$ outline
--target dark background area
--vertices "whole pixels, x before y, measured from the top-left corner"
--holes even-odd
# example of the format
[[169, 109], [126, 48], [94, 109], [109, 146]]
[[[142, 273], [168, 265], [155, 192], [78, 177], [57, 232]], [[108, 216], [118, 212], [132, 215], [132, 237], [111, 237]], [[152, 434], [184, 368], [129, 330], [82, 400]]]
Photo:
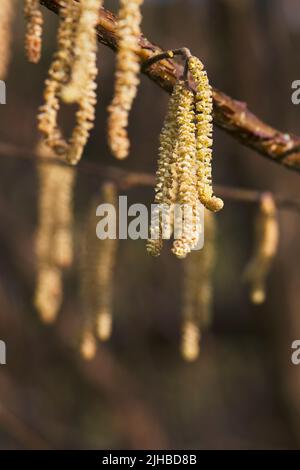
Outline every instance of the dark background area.
[[[147, 255], [143, 241], [121, 241], [115, 282], [114, 329], [112, 340], [100, 348], [96, 359], [90, 363], [82, 362], [75, 348], [81, 312], [78, 296], [78, 282], [80, 275], [77, 262], [65, 277], [65, 300], [57, 322], [52, 328], [41, 324], [32, 305], [35, 277], [34, 236], [37, 223], [37, 176], [35, 163], [0, 153], [0, 338], [7, 342], [7, 365], [0, 368], [0, 448], [106, 448], [263, 449], [300, 448], [300, 368], [291, 364], [291, 342], [300, 338], [299, 213], [284, 211], [280, 213], [281, 233], [280, 248], [269, 279], [267, 302], [258, 308], [250, 304], [246, 287], [241, 283], [241, 275], [252, 250], [254, 206], [230, 201], [218, 216], [218, 259], [215, 277], [214, 318], [212, 329], [204, 336], [200, 359], [194, 364], [186, 364], [179, 355], [181, 284], [181, 265], [167, 249], [159, 259], [153, 260]], [[300, 77], [300, 6], [298, 0], [145, 0], [143, 30], [146, 36], [167, 49], [186, 46], [205, 63], [212, 83], [218, 88], [236, 98], [247, 102], [252, 110], [272, 125], [300, 135], [300, 107], [291, 103], [291, 83]], [[158, 141], [168, 97], [144, 76], [131, 117], [130, 130], [133, 151], [127, 161], [118, 164], [110, 154], [106, 142], [106, 110], [113, 93], [114, 54], [101, 45], [99, 51], [99, 95], [96, 124], [83, 159], [136, 171], [155, 172]], [[34, 149], [38, 140], [36, 125], [37, 110], [42, 101], [43, 82], [55, 48], [57, 17], [45, 10], [45, 36], [42, 62], [37, 66], [27, 65], [23, 51], [24, 27], [21, 10], [21, 1], [17, 0], [19, 11], [14, 25], [13, 58], [7, 82], [7, 105], [0, 107], [0, 142]], [[283, 168], [246, 149], [227, 135], [215, 129], [214, 181], [220, 184], [273, 191], [294, 198], [299, 198], [299, 175]], [[76, 186], [76, 217], [74, 231], [78, 240], [83, 230], [83, 217], [90, 201], [100, 188], [101, 182], [96, 175], [79, 174]], [[129, 201], [151, 203], [154, 195], [151, 188], [128, 190]], [[116, 10], [117, 1], [106, 1], [104, 6]], [[69, 117], [64, 125], [72, 126]]]

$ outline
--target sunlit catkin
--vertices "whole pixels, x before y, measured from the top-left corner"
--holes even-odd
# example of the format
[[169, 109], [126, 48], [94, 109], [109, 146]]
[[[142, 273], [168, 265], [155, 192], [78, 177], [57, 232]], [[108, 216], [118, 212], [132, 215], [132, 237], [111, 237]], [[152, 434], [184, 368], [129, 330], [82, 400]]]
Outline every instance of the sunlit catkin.
[[[196, 173], [196, 149], [195, 126], [195, 117], [194, 96], [192, 91], [187, 88], [183, 82], [179, 82], [176, 86], [179, 94], [178, 106], [176, 112], [176, 116], [178, 131], [178, 142], [176, 164], [178, 187], [178, 196], [176, 201], [185, 212], [183, 220], [183, 232], [181, 237], [175, 240], [172, 251], [179, 258], [184, 258], [192, 249], [196, 245], [198, 240], [196, 215], [198, 199]], [[192, 212], [187, 217], [187, 209]]]
[[193, 56], [188, 61], [189, 70], [196, 86], [196, 113], [197, 157], [197, 169], [198, 191], [200, 202], [211, 211], [216, 212], [223, 208], [223, 201], [213, 195], [212, 182], [212, 146], [213, 142], [212, 135], [213, 132], [212, 117], [213, 104], [212, 99], [212, 90], [205, 70], [202, 63], [198, 58]]
[[63, 165], [56, 167], [56, 172], [57, 184], [55, 209], [53, 209], [53, 214], [55, 217], [55, 230], [53, 244], [53, 254], [56, 265], [62, 268], [67, 268], [72, 264], [73, 260], [73, 211], [74, 189], [76, 178], [76, 173], [73, 168]]
[[15, 4], [14, 0], [1, 0], [0, 3], [0, 81], [6, 78], [7, 73], [11, 55], [11, 49], [12, 35], [11, 33], [12, 23], [14, 16], [14, 12]]
[[38, 270], [34, 303], [42, 321], [45, 323], [49, 324], [54, 322], [60, 309], [63, 297], [62, 280], [62, 275], [61, 270], [47, 264], [40, 263]]
[[92, 81], [94, 83], [97, 74], [96, 61], [97, 46], [96, 27], [98, 19], [99, 10], [103, 3], [103, 0], [81, 0], [80, 5], [78, 23], [74, 40], [74, 60], [72, 66], [69, 83], [64, 86], [61, 93], [63, 100], [68, 103], [75, 103], [80, 101], [82, 93], [87, 84]]
[[[117, 239], [108, 238], [101, 240], [98, 238], [95, 230], [97, 220], [96, 215], [96, 208], [99, 202], [98, 198], [96, 201], [92, 201], [92, 209], [88, 215], [85, 233], [82, 241], [81, 264], [81, 293], [83, 317], [83, 337], [97, 337], [102, 341], [106, 341], [110, 338], [112, 330], [113, 296], [113, 291], [114, 271], [116, 259], [118, 243]], [[117, 191], [114, 183], [105, 183], [102, 188], [101, 197], [101, 201], [107, 204], [111, 204], [116, 208], [117, 202]]]
[[201, 330], [209, 326], [211, 316], [213, 287], [212, 280], [215, 264], [215, 224], [214, 215], [209, 211], [205, 211], [205, 239], [204, 246], [202, 250], [193, 251], [183, 262], [183, 301], [182, 312], [183, 320], [181, 350], [184, 359], [191, 362], [197, 359], [200, 351]]
[[279, 237], [279, 225], [276, 204], [271, 194], [267, 193], [261, 197], [260, 207], [255, 224], [255, 246], [252, 260], [251, 260], [246, 268], [244, 278], [251, 285], [250, 296], [253, 303], [260, 304], [264, 302], [266, 297], [266, 280], [269, 273], [272, 262], [277, 252]]
[[113, 100], [109, 107], [108, 132], [108, 141], [113, 154], [119, 159], [123, 159], [128, 156], [130, 145], [127, 130], [130, 110], [137, 93], [139, 82], [140, 63], [137, 54], [139, 43], [139, 38], [141, 33], [140, 28], [142, 17], [140, 8], [144, 0], [120, 0], [119, 18], [118, 25], [119, 48], [117, 56], [115, 92]]
[[[207, 75], [200, 60], [192, 56], [188, 56], [186, 71], [189, 71], [196, 86], [196, 92], [192, 91], [185, 79], [178, 80], [174, 88], [164, 126], [161, 134], [159, 160], [156, 181], [156, 192], [155, 203], [175, 207], [173, 214], [174, 234], [173, 253], [179, 258], [185, 258], [198, 243], [199, 237], [201, 204], [211, 211], [216, 212], [223, 207], [223, 201], [213, 195], [211, 170], [212, 158], [212, 92]], [[147, 245], [148, 252], [154, 256], [158, 256], [162, 248], [162, 228], [161, 217], [159, 213], [154, 219], [155, 225]], [[178, 221], [181, 225], [178, 231]]]
[[26, 25], [25, 48], [27, 57], [30, 62], [34, 63], [38, 63], [41, 57], [43, 24], [43, 19], [42, 14], [40, 10], [40, 5], [39, 0], [24, 0], [24, 13], [26, 20]]
[[95, 336], [92, 331], [89, 330], [89, 329], [85, 329], [83, 334], [80, 346], [80, 352], [82, 357], [86, 360], [91, 360], [95, 357], [97, 350], [97, 344]]
[[74, 43], [74, 61], [72, 65], [70, 80], [67, 86], [63, 88], [61, 95], [65, 102], [70, 103], [78, 103], [79, 109], [76, 114], [76, 118], [77, 122], [71, 137], [68, 151], [66, 157], [71, 164], [75, 164], [80, 160], [85, 146], [88, 140], [90, 132], [94, 125], [95, 115], [95, 108], [97, 100], [96, 95], [97, 84], [96, 83], [97, 71], [97, 39], [96, 28], [99, 10], [103, 3], [103, 0], [82, 0], [80, 4], [80, 13]]
[[[177, 193], [176, 180], [176, 169], [175, 169], [177, 157], [177, 116], [176, 116], [180, 91], [180, 87], [175, 87], [174, 91], [169, 101], [167, 113], [160, 136], [160, 141], [158, 163], [158, 169], [156, 173], [155, 198], [154, 203], [158, 205], [163, 204], [170, 206], [176, 202]], [[147, 250], [149, 254], [155, 257], [159, 256], [163, 245], [162, 232], [162, 227], [161, 214], [158, 212], [152, 220], [151, 237], [147, 243]]]
[[[102, 0], [84, 0], [79, 3], [70, 1], [62, 1], [58, 37], [58, 48], [50, 68], [44, 95], [45, 103], [40, 109], [39, 120], [39, 129], [44, 136], [47, 144], [59, 155], [63, 155], [68, 162], [74, 165], [80, 160], [91, 130], [94, 126], [96, 99], [96, 77], [97, 73], [96, 60], [96, 27], [99, 9], [102, 4]], [[67, 102], [76, 102], [79, 108], [76, 114], [76, 124], [69, 141], [65, 140], [59, 128], [57, 120], [61, 97]]]

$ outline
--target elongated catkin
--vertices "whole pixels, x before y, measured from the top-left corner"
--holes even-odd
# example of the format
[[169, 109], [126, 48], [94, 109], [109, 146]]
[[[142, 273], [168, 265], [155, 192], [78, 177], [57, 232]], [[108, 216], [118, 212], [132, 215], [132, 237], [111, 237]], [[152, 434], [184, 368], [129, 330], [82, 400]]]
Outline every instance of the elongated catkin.
[[[96, 58], [97, 45], [96, 30], [99, 9], [102, 4], [102, 0], [84, 0], [80, 3], [62, 0], [58, 36], [58, 49], [51, 64], [44, 94], [45, 104], [41, 106], [38, 118], [39, 124], [39, 129], [42, 133], [48, 146], [54, 150], [56, 154], [64, 156], [67, 162], [74, 165], [80, 160], [91, 130], [94, 126], [96, 99], [96, 77], [97, 73]], [[64, 138], [57, 122], [61, 98], [68, 102], [76, 102], [79, 108], [76, 114], [76, 124], [68, 141]]]
[[216, 212], [223, 208], [223, 201], [213, 195], [212, 182], [212, 146], [213, 142], [212, 135], [213, 131], [212, 118], [213, 103], [212, 96], [212, 91], [207, 74], [202, 63], [198, 58], [193, 56], [188, 60], [189, 70], [196, 85], [196, 94], [195, 98], [196, 104], [196, 122], [197, 144], [197, 174], [199, 198], [202, 204], [211, 211]]
[[200, 352], [200, 347], [201, 333], [203, 329], [209, 326], [211, 319], [213, 292], [213, 282], [212, 278], [215, 265], [215, 229], [216, 231], [214, 216], [210, 211], [205, 210], [205, 240], [203, 249], [194, 251], [183, 261], [183, 299], [182, 314], [183, 320], [181, 350], [183, 358], [190, 362], [196, 360]]
[[26, 20], [26, 25], [25, 48], [27, 57], [30, 62], [34, 63], [38, 63], [41, 57], [42, 43], [43, 22], [43, 18], [42, 14], [40, 10], [40, 5], [39, 0], [24, 0], [24, 13]]
[[15, 0], [1, 0], [0, 3], [0, 80], [4, 80], [6, 77], [11, 57], [12, 30], [12, 23], [14, 18], [15, 4]]
[[[76, 174], [73, 168], [58, 164], [53, 164], [49, 162], [49, 164], [38, 164], [38, 171], [39, 182], [38, 227], [36, 235], [37, 281], [35, 296], [35, 305], [44, 322], [50, 323], [55, 320], [62, 302], [63, 296], [62, 274], [64, 269], [70, 266], [73, 260], [73, 209], [74, 189]], [[37, 151], [40, 156], [49, 158], [54, 156], [48, 148], [40, 144]]]
[[137, 93], [139, 82], [140, 63], [137, 54], [139, 38], [141, 33], [140, 28], [142, 17], [140, 8], [144, 0], [120, 0], [119, 18], [118, 25], [119, 47], [117, 58], [115, 88], [113, 101], [109, 107], [108, 132], [108, 141], [113, 154], [119, 159], [123, 159], [128, 156], [130, 145], [127, 130], [130, 110]]

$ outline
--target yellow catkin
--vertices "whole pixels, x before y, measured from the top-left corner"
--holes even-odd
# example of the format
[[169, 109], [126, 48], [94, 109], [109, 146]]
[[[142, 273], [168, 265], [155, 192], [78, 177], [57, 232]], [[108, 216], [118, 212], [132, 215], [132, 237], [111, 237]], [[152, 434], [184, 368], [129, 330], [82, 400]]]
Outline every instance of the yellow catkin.
[[[59, 155], [63, 155], [69, 163], [75, 165], [80, 160], [91, 130], [94, 126], [96, 99], [96, 77], [97, 73], [96, 60], [96, 50], [97, 46], [96, 35], [96, 27], [99, 9], [102, 4], [102, 0], [84, 0], [79, 4], [72, 0], [62, 1], [58, 35], [58, 49], [51, 64], [44, 94], [45, 102], [41, 108], [38, 118], [40, 130], [44, 136], [46, 143]], [[68, 142], [64, 139], [58, 125], [57, 120], [61, 98], [78, 104], [79, 109], [76, 113], [76, 125]], [[72, 92], [73, 84], [81, 88], [79, 95]], [[71, 94], [68, 90], [67, 83], [71, 86]], [[82, 72], [78, 73], [79, 67], [83, 68]]]
[[14, 16], [14, 12], [15, 4], [14, 0], [1, 0], [0, 3], [0, 80], [4, 80], [6, 77], [10, 61], [11, 55], [11, 46], [12, 38], [11, 29]]
[[[198, 230], [199, 218], [196, 172], [196, 141], [194, 95], [185, 85], [183, 81], [177, 81], [169, 105], [167, 116], [161, 134], [160, 141], [158, 171], [156, 177], [155, 204], [164, 205], [170, 208], [171, 214], [174, 220], [174, 208], [176, 204], [183, 212], [177, 211], [175, 218], [180, 217], [183, 221], [183, 231], [178, 238], [174, 241], [173, 252], [178, 258], [184, 258], [198, 242], [199, 234]], [[161, 221], [161, 214], [157, 213], [155, 227], [151, 232], [151, 238], [147, 244], [147, 251], [154, 256], [158, 256], [162, 248], [162, 237], [163, 227]]]
[[[160, 140], [158, 164], [158, 169], [156, 175], [155, 198], [155, 204], [166, 204], [170, 206], [176, 202], [177, 192], [177, 188], [175, 188], [175, 183], [176, 179], [175, 168], [177, 157], [177, 122], [176, 115], [180, 90], [179, 87], [175, 87], [172, 95], [170, 99], [166, 117], [160, 136]], [[160, 221], [160, 216], [159, 213], [153, 221], [154, 228], [151, 231], [151, 237], [147, 243], [147, 250], [149, 254], [155, 257], [159, 256], [161, 252], [163, 244], [162, 235], [162, 229]]]
[[193, 251], [184, 261], [183, 268], [183, 304], [182, 311], [183, 321], [181, 347], [181, 352], [184, 359], [190, 362], [196, 360], [200, 352], [200, 348], [201, 330], [209, 325], [211, 317], [213, 286], [212, 288], [212, 277], [215, 265], [215, 224], [214, 215], [209, 211], [205, 211], [205, 242], [202, 250]]
[[39, 186], [38, 228], [36, 236], [37, 275], [37, 277], [34, 303], [42, 320], [47, 323], [51, 323], [55, 320], [61, 305], [62, 299], [62, 281], [61, 270], [57, 267], [53, 261], [53, 239], [55, 231], [55, 224], [53, 216], [55, 212], [55, 202], [57, 185], [54, 166], [42, 164], [38, 166]]
[[119, 49], [117, 56], [115, 92], [113, 100], [109, 107], [108, 134], [108, 141], [113, 154], [119, 159], [123, 159], [127, 157], [129, 152], [130, 144], [127, 132], [129, 113], [137, 93], [139, 82], [140, 63], [137, 54], [139, 43], [139, 38], [141, 33], [140, 28], [142, 17], [140, 8], [144, 0], [120, 0], [119, 18], [118, 25]]
[[190, 219], [184, 218], [184, 230], [181, 237], [174, 241], [172, 252], [179, 258], [184, 258], [197, 243], [198, 239], [196, 227], [197, 227], [196, 215], [198, 199], [196, 173], [195, 169], [196, 165], [196, 150], [195, 127], [195, 116], [194, 97], [193, 92], [188, 89], [182, 81], [175, 86], [178, 87], [179, 98], [177, 112], [178, 142], [176, 167], [177, 171], [178, 189], [178, 197], [177, 202], [183, 209], [186, 205], [192, 212]]
[[[110, 338], [112, 331], [113, 297], [113, 284], [114, 272], [118, 243], [117, 239], [108, 239], [102, 240], [98, 239], [95, 231], [96, 221], [96, 205], [93, 200], [91, 211], [88, 216], [86, 231], [82, 242], [81, 265], [81, 292], [83, 315], [83, 332], [88, 331], [102, 341], [106, 341]], [[107, 204], [112, 204], [116, 209], [117, 203], [117, 191], [114, 183], [105, 183], [102, 188], [101, 201]]]
[[[42, 164], [38, 165], [39, 188], [38, 223], [38, 227], [36, 235], [36, 251], [38, 268], [37, 275], [37, 284], [35, 294], [35, 305], [43, 321], [50, 323], [55, 320], [62, 302], [63, 295], [62, 276], [62, 270], [71, 265], [73, 258], [73, 239], [72, 235], [73, 225], [73, 206], [72, 208], [74, 184], [76, 175], [73, 169], [61, 164]], [[37, 151], [40, 156], [46, 158], [53, 156], [49, 149], [40, 144]]]
[[276, 204], [272, 195], [267, 193], [262, 196], [260, 204], [259, 212], [256, 219], [255, 228], [256, 234], [255, 247], [253, 257], [246, 268], [244, 276], [246, 281], [250, 284], [251, 288], [250, 293], [250, 297], [253, 303], [260, 304], [264, 302], [266, 298], [266, 280], [269, 273], [272, 262], [277, 252], [279, 239], [279, 225]]
[[213, 142], [212, 135], [213, 132], [212, 117], [213, 104], [212, 99], [212, 90], [205, 70], [201, 61], [196, 57], [191, 57], [188, 62], [189, 66], [189, 70], [196, 85], [196, 122], [197, 144], [197, 168], [198, 190], [200, 202], [211, 211], [216, 212], [223, 208], [223, 201], [213, 195], [212, 182], [212, 146]]
[[26, 25], [25, 48], [27, 57], [30, 62], [34, 63], [38, 63], [41, 57], [42, 42], [43, 22], [42, 12], [41, 14], [39, 0], [24, 0], [24, 13], [26, 20]]

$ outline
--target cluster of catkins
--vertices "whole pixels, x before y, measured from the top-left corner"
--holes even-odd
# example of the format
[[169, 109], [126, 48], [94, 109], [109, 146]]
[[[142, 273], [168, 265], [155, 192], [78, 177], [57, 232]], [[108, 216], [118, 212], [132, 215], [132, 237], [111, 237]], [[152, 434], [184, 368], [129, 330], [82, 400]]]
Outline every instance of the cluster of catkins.
[[[199, 203], [203, 204], [205, 208], [213, 212], [219, 211], [223, 206], [223, 201], [213, 195], [212, 182], [212, 92], [207, 75], [200, 60], [195, 57], [189, 57], [187, 65], [196, 88], [195, 92], [191, 90], [185, 81], [180, 80], [176, 83], [170, 100], [167, 114], [160, 138], [159, 159], [158, 165], [155, 202], [158, 206], [163, 205], [171, 208], [178, 204], [181, 208], [190, 207], [192, 214], [189, 222], [184, 224], [184, 230], [179, 238], [175, 239], [172, 252], [179, 258], [183, 258], [194, 249], [198, 242], [199, 234]], [[148, 252], [154, 256], [158, 256], [161, 252], [163, 241], [163, 223], [159, 219], [155, 229], [152, 233], [147, 245]]]
[[[74, 224], [73, 195], [76, 178], [76, 171], [68, 166], [50, 163], [53, 155], [45, 145], [40, 144], [37, 153], [46, 160], [38, 166], [39, 190], [39, 202], [38, 213], [39, 223], [36, 236], [37, 276], [34, 303], [42, 321], [49, 324], [55, 322], [63, 301], [63, 274], [74, 262]], [[96, 336], [101, 341], [109, 340], [112, 329], [113, 287], [114, 268], [116, 263], [118, 241], [109, 239], [99, 241], [95, 232], [95, 219], [96, 207], [99, 203], [98, 197], [92, 201], [85, 225], [84, 235], [81, 240], [80, 261], [79, 272], [80, 282], [82, 317], [80, 348], [82, 356], [86, 359], [92, 359], [96, 353], [97, 345]], [[106, 203], [117, 204], [117, 189], [113, 183], [105, 183], [102, 187], [101, 199]]]
[[120, 0], [119, 20], [118, 24], [119, 48], [117, 55], [116, 74], [115, 92], [113, 100], [109, 108], [108, 133], [108, 140], [112, 153], [119, 159], [123, 159], [127, 157], [130, 149], [130, 144], [127, 132], [129, 113], [136, 95], [139, 82], [140, 62], [137, 54], [141, 32], [140, 27], [142, 18], [141, 11], [141, 6], [144, 0]]
[[[44, 103], [41, 107], [38, 117], [38, 127], [44, 138], [45, 142], [58, 156], [62, 156], [69, 164], [75, 165], [80, 160], [87, 142], [95, 121], [97, 63], [96, 59], [97, 47], [97, 33], [96, 29], [99, 11], [103, 4], [103, 0], [60, 0], [60, 21], [57, 40], [58, 46], [48, 73], [48, 77], [45, 84]], [[137, 90], [139, 82], [140, 62], [137, 54], [141, 32], [140, 27], [142, 17], [140, 8], [144, 0], [120, 0], [119, 19], [117, 29], [119, 40], [119, 47], [117, 56], [115, 92], [112, 103], [109, 107], [108, 136], [109, 145], [113, 153], [117, 158], [122, 159], [128, 155], [130, 146], [127, 131], [129, 115]], [[30, 62], [37, 63], [41, 56], [43, 20], [39, 5], [39, 0], [24, 0], [24, 12], [27, 24], [26, 29], [25, 47], [27, 56]], [[58, 122], [58, 114], [62, 103], [77, 105], [76, 124], [69, 139], [65, 138]], [[1, 0], [5, 4], [12, 0]]]

